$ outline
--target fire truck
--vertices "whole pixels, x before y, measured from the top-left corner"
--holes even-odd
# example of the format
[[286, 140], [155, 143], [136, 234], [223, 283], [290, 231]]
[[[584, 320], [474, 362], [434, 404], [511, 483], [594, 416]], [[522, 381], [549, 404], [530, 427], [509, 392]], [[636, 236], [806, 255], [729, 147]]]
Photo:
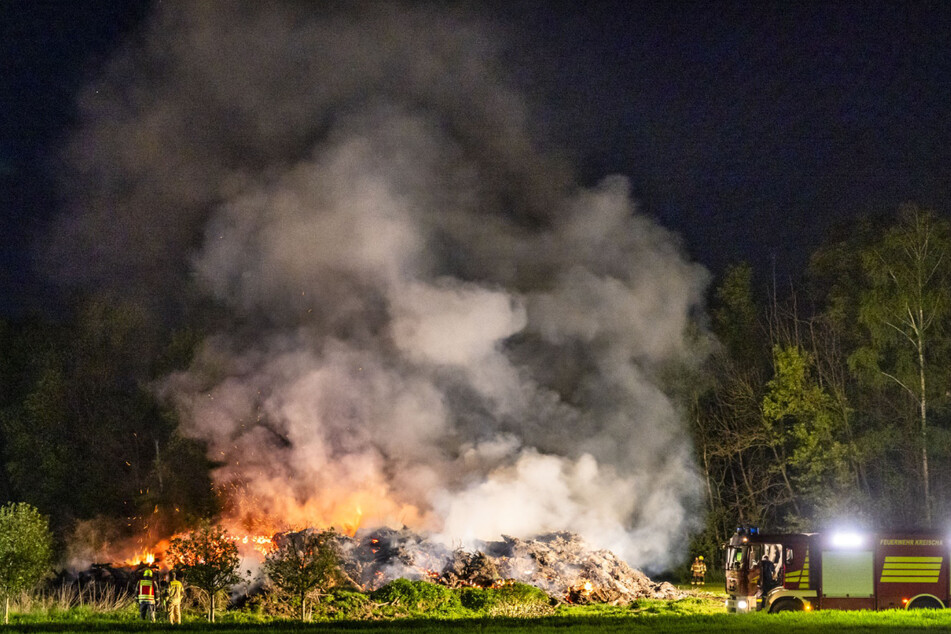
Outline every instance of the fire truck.
[[725, 546], [725, 572], [728, 612], [746, 612], [760, 610], [770, 612], [835, 609], [839, 610], [936, 609], [951, 606], [951, 577], [949, 573], [949, 544], [946, 535], [933, 533], [901, 532], [821, 534], [817, 533], [763, 534], [755, 528], [741, 527]]

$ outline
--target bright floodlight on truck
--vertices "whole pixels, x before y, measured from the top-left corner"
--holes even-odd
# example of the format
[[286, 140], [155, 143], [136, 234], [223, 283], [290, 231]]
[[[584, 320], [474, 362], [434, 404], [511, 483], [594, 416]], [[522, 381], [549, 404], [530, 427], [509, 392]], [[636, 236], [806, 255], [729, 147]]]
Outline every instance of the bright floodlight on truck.
[[860, 548], [865, 545], [866, 539], [864, 534], [852, 531], [840, 531], [833, 534], [831, 538], [831, 544], [834, 548], [847, 549], [851, 549]]

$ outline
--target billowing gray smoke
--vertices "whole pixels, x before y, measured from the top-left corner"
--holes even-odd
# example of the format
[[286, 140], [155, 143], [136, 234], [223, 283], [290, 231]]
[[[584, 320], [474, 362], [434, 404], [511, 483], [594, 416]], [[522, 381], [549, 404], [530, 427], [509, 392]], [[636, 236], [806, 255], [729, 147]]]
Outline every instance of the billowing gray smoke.
[[592, 190], [574, 186], [565, 165], [541, 152], [531, 138], [524, 103], [504, 80], [495, 30], [453, 8], [393, 4], [161, 3], [143, 33], [122, 52], [82, 98], [84, 124], [67, 151], [75, 208], [60, 224], [52, 258], [64, 276], [179, 302], [187, 285], [229, 309], [228, 325], [206, 342], [190, 370], [166, 379], [159, 390], [178, 408], [185, 433], [207, 441], [212, 457], [225, 463], [214, 476], [232, 495], [232, 519], [294, 525], [409, 525], [453, 543], [572, 530], [640, 566], [659, 567], [678, 554], [698, 491], [686, 428], [658, 378], [660, 371], [695, 359], [683, 336], [701, 301], [706, 271], [684, 259], [673, 236], [635, 211], [625, 178], [610, 176]]

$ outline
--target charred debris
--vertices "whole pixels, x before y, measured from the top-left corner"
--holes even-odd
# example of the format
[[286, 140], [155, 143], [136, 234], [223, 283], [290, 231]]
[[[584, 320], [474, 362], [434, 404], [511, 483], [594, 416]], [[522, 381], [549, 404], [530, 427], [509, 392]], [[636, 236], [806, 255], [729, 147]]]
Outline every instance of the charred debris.
[[353, 537], [341, 536], [340, 543], [344, 571], [363, 590], [374, 590], [395, 578], [426, 579], [452, 588], [467, 587], [498, 587], [515, 582], [530, 584], [543, 590], [555, 599], [575, 603], [625, 603], [641, 598], [676, 599], [685, 595], [668, 582], [656, 583], [609, 551], [592, 549], [579, 535], [565, 532], [549, 533], [528, 540], [505, 536], [501, 541], [482, 542], [476, 550], [450, 549], [409, 530], [380, 529]]
[[[685, 594], [668, 582], [654, 582], [642, 572], [634, 569], [610, 551], [594, 549], [575, 533], [556, 532], [525, 539], [504, 536], [501, 541], [480, 542], [477, 549], [451, 548], [406, 528], [399, 530], [383, 528], [338, 537], [343, 572], [355, 589], [373, 591], [396, 579], [426, 580], [452, 588], [499, 588], [512, 583], [524, 583], [540, 588], [556, 601], [581, 604], [588, 603], [625, 604], [640, 598], [681, 599]], [[131, 589], [145, 566], [129, 567], [94, 563], [89, 569], [69, 574], [63, 573], [58, 581]], [[281, 533], [273, 537], [275, 543], [294, 533]]]

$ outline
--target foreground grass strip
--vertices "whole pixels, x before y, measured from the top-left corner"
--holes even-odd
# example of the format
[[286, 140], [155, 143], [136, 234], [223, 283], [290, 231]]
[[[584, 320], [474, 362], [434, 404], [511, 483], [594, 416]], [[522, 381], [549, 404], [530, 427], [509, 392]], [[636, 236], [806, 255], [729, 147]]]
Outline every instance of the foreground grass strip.
[[414, 631], [430, 633], [445, 632], [497, 632], [501, 633], [584, 632], [708, 632], [715, 631], [738, 632], [894, 632], [951, 631], [951, 610], [933, 611], [839, 612], [732, 615], [726, 614], [668, 614], [623, 613], [624, 608], [619, 608], [621, 613], [612, 615], [600, 614], [587, 615], [576, 613], [572, 615], [530, 619], [497, 618], [440, 620], [420, 618], [379, 621], [350, 621], [315, 623], [303, 623], [284, 621], [238, 624], [211, 624], [197, 621], [174, 627], [162, 623], [148, 624], [138, 622], [92, 621], [88, 622], [15, 624], [1, 629], [7, 632], [144, 632], [151, 631], [263, 633], [270, 634], [307, 631], [316, 632], [369, 633]]
[[265, 634], [308, 631], [323, 633], [337, 632], [350, 634], [412, 631], [425, 633], [496, 632], [500, 634], [582, 632], [749, 632], [759, 634], [764, 631], [777, 632], [889, 632], [951, 631], [951, 610], [923, 611], [786, 613], [777, 615], [759, 614], [733, 615], [725, 613], [721, 597], [703, 595], [674, 601], [658, 600], [639, 600], [624, 606], [597, 605], [577, 606], [559, 606], [553, 615], [528, 618], [494, 617], [457, 612], [453, 614], [415, 613], [404, 618], [382, 617], [381, 613], [365, 618], [306, 623], [270, 619], [263, 615], [234, 610], [222, 614], [222, 622], [211, 625], [195, 613], [187, 614], [185, 624], [173, 628], [166, 623], [149, 624], [138, 621], [134, 609], [99, 613], [78, 609], [17, 615], [16, 621], [9, 626], [0, 628], [0, 632], [164, 632], [261, 632]]

